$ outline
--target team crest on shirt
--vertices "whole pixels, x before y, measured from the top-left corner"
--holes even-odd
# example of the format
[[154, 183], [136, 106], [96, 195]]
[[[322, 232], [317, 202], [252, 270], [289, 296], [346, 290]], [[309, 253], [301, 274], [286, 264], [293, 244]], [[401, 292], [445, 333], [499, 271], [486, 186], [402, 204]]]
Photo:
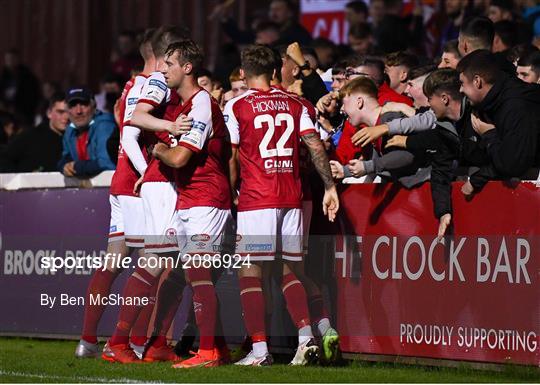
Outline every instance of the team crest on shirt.
[[176, 238], [176, 229], [172, 228], [168, 228], [165, 233], [167, 238], [173, 240], [177, 239]]

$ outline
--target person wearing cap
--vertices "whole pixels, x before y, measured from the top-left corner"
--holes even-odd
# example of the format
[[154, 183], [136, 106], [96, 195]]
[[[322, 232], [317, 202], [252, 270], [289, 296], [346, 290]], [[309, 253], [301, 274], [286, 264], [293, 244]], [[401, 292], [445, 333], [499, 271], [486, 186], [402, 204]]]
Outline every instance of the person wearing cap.
[[105, 170], [114, 170], [116, 166], [108, 150], [113, 147], [112, 143], [117, 127], [113, 115], [96, 110], [95, 103], [92, 92], [86, 87], [70, 88], [66, 95], [66, 102], [68, 106], [69, 123], [63, 138], [63, 150], [62, 157], [58, 164], [59, 171], [70, 177], [90, 177], [96, 175]]

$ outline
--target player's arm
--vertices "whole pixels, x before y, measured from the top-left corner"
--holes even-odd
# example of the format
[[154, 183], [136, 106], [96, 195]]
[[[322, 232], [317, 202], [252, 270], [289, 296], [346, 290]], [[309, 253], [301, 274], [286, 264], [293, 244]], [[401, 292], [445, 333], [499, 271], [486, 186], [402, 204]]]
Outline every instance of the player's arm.
[[122, 147], [124, 151], [135, 168], [140, 175], [143, 175], [147, 167], [147, 163], [145, 158], [141, 150], [139, 143], [140, 129], [136, 127], [125, 125], [123, 129], [121, 140]]
[[239, 176], [239, 171], [240, 167], [239, 162], [239, 123], [233, 109], [233, 102], [230, 101], [225, 105], [223, 113], [227, 128], [228, 129], [231, 143], [231, 156], [229, 160], [229, 178], [233, 200], [233, 202], [236, 202], [237, 196], [237, 188]]
[[191, 119], [172, 121], [157, 118], [151, 114], [155, 107], [147, 103], [143, 102], [139, 104], [138, 102], [131, 119], [131, 124], [142, 129], [150, 131], [167, 131], [175, 136], [181, 135], [189, 131], [191, 127]]
[[168, 166], [175, 168], [180, 168], [185, 166], [189, 161], [193, 153], [193, 151], [183, 146], [178, 146], [171, 148], [163, 143], [157, 143], [154, 147], [152, 152], [153, 156], [159, 159], [164, 162]]
[[339, 208], [339, 200], [337, 192], [330, 167], [329, 161], [323, 144], [318, 133], [314, 128], [314, 125], [309, 116], [304, 106], [300, 123], [300, 131], [302, 139], [310, 153], [312, 162], [314, 166], [321, 178], [325, 187], [325, 192], [323, 200], [323, 213], [328, 216], [330, 221], [334, 221], [336, 215]]

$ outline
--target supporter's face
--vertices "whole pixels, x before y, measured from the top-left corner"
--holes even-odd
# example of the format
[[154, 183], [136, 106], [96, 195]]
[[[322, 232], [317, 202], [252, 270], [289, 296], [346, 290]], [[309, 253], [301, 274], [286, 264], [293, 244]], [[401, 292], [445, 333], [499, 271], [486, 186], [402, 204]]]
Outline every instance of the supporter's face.
[[279, 33], [272, 29], [268, 29], [270, 30], [266, 30], [258, 32], [257, 31], [255, 42], [256, 44], [271, 45], [278, 41], [279, 39]]
[[483, 95], [480, 93], [479, 82], [480, 81], [478, 76], [473, 77], [472, 79], [469, 79], [461, 72], [459, 77], [461, 83], [460, 92], [468, 98], [472, 105], [476, 105], [480, 103], [483, 99]]
[[362, 39], [356, 38], [351, 35], [350, 34], [348, 38], [349, 40], [349, 45], [353, 51], [357, 54], [363, 55], [369, 53], [370, 50], [372, 46], [372, 39], [371, 37], [363, 38]]
[[183, 67], [180, 63], [177, 52], [165, 58], [164, 63], [162, 74], [163, 74], [168, 87], [172, 89], [176, 89], [181, 85], [185, 75]]
[[68, 106], [68, 110], [69, 120], [77, 127], [84, 127], [88, 125], [92, 119], [95, 109], [94, 105], [89, 101], [75, 100], [70, 102]]
[[108, 83], [104, 83], [102, 88], [105, 93], [121, 93], [120, 86], [115, 82], [106, 82]]
[[350, 25], [354, 24], [363, 23], [367, 21], [366, 19], [366, 15], [363, 13], [357, 13], [353, 11], [353, 10], [349, 8], [345, 8], [345, 19], [349, 24]]
[[530, 66], [517, 66], [517, 77], [527, 83], [540, 83], [540, 75], [533, 71], [532, 67]]
[[334, 60], [333, 55], [333, 50], [329, 48], [325, 48], [317, 47], [319, 48], [315, 48], [316, 53], [319, 60], [319, 65], [321, 69], [325, 70], [329, 68], [333, 63]]
[[289, 58], [290, 57], [286, 55], [282, 57], [282, 66], [281, 71], [282, 81], [285, 85], [289, 85], [293, 83], [295, 79], [293, 75], [294, 67], [295, 69], [296, 65], [293, 60]]
[[384, 14], [384, 5], [382, 0], [374, 0], [370, 2], [369, 8], [369, 12], [372, 20], [376, 23], [380, 21], [383, 18]]
[[444, 52], [442, 55], [440, 65], [439, 63], [438, 68], [447, 68], [456, 69], [457, 66], [459, 62], [459, 58], [458, 58], [453, 54], [448, 52]]
[[119, 36], [118, 41], [118, 48], [121, 55], [126, 55], [132, 52], [134, 48], [134, 43], [131, 37], [127, 36]]
[[207, 76], [202, 76], [197, 79], [198, 85], [206, 90], [206, 91], [211, 92], [212, 92], [213, 86], [212, 80]]
[[55, 103], [52, 108], [47, 111], [47, 116], [49, 120], [51, 126], [56, 130], [60, 131], [64, 131], [69, 121], [68, 110], [66, 103], [64, 101], [60, 101]]
[[361, 115], [361, 111], [363, 104], [363, 100], [360, 94], [352, 94], [344, 97], [343, 102], [341, 109], [347, 116], [347, 118], [352, 125], [356, 126], [362, 123]]
[[413, 99], [414, 105], [417, 108], [424, 107], [429, 105], [428, 100], [423, 91], [423, 84], [426, 76], [422, 76], [412, 80], [407, 81], [407, 86], [404, 92], [409, 95]]
[[332, 76], [332, 82], [331, 87], [333, 91], [338, 91], [344, 86], [347, 81], [345, 74], [341, 73], [337, 74]]
[[429, 103], [429, 105], [435, 114], [438, 120], [444, 118], [447, 111], [447, 102], [448, 96], [445, 94], [439, 94], [435, 93], [435, 94], [428, 98], [427, 99]]
[[246, 82], [243, 80], [239, 80], [237, 81], [231, 82], [231, 85], [232, 97], [236, 97], [245, 93], [248, 89]]
[[446, 0], [445, 4], [446, 8], [446, 11], [448, 15], [455, 15], [461, 12], [463, 0]]
[[512, 18], [511, 13], [496, 6], [490, 5], [487, 11], [487, 17], [494, 23], [504, 20], [509, 20]]
[[292, 16], [290, 11], [288, 8], [286, 3], [282, 1], [274, 1], [270, 4], [269, 13], [269, 19], [273, 22], [279, 24], [283, 24], [289, 20]]
[[406, 75], [406, 69], [402, 66], [385, 66], [385, 72], [388, 76], [390, 80], [390, 87], [395, 90], [399, 88], [402, 84], [402, 81]]

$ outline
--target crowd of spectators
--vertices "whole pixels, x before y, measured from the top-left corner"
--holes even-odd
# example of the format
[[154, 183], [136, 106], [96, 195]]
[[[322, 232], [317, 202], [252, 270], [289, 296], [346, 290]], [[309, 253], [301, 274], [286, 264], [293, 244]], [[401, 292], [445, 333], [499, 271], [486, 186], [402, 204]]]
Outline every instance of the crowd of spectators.
[[[445, 0], [439, 10], [416, 0], [405, 6], [401, 0], [350, 1], [344, 10], [348, 26], [348, 44], [336, 44], [323, 37], [313, 38], [299, 22], [297, 5], [288, 0], [271, 0], [268, 8], [252, 15], [247, 29], [241, 29], [231, 15], [233, 2], [227, 1], [217, 6], [210, 15], [211, 20], [219, 22], [225, 38], [214, 71], [202, 70], [198, 76], [199, 85], [208, 90], [222, 105], [248, 89], [239, 72], [239, 51], [246, 45], [255, 43], [268, 45], [276, 52], [276, 85], [305, 98], [317, 108], [317, 124], [332, 160], [332, 169], [336, 178], [371, 175], [398, 181], [408, 188], [432, 178], [436, 216], [441, 218], [451, 212], [448, 191], [456, 166], [469, 167], [463, 193], [470, 197], [481, 190], [488, 179], [521, 178], [540, 163], [540, 92], [540, 6], [533, 0]], [[118, 38], [118, 50], [111, 57], [111, 70], [102, 80], [95, 96], [85, 87], [75, 87], [62, 94], [52, 81], [40, 84], [30, 70], [19, 62], [18, 51], [12, 50], [5, 54], [0, 80], [0, 172], [60, 171], [67, 176], [90, 176], [115, 167], [118, 131], [114, 118], [114, 106], [127, 78], [140, 70], [141, 61], [134, 34], [125, 32]]]

